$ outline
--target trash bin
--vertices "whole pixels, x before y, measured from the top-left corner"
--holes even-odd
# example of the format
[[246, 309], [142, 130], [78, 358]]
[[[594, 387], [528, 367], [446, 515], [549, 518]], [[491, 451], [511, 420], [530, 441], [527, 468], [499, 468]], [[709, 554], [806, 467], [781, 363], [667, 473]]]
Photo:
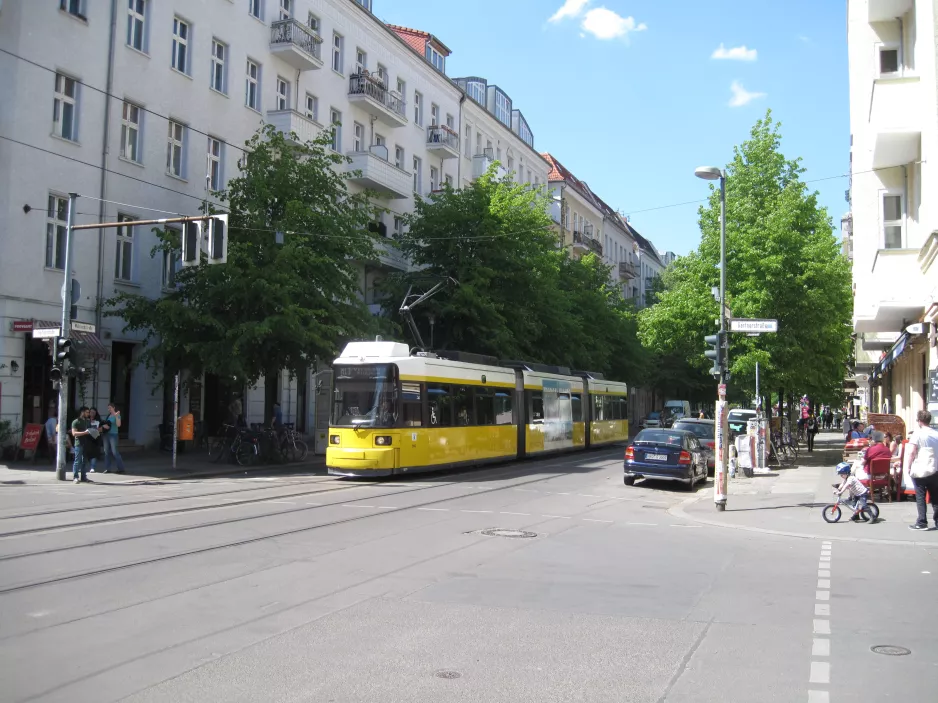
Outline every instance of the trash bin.
[[178, 440], [183, 441], [190, 441], [194, 439], [194, 415], [190, 413], [182, 416], [178, 418]]

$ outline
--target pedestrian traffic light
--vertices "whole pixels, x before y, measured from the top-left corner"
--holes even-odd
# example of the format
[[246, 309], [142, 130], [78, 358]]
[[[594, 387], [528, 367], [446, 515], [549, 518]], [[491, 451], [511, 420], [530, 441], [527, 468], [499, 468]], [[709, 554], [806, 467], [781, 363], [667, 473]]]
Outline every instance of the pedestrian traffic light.
[[196, 266], [201, 263], [200, 259], [202, 236], [202, 223], [197, 221], [191, 221], [185, 223], [182, 235], [182, 252], [181, 263], [183, 267]]
[[710, 348], [704, 352], [705, 357], [713, 361], [713, 365], [710, 372], [713, 376], [720, 376], [723, 370], [724, 364], [724, 344], [725, 332], [716, 333], [718, 334], [706, 336], [704, 341]]

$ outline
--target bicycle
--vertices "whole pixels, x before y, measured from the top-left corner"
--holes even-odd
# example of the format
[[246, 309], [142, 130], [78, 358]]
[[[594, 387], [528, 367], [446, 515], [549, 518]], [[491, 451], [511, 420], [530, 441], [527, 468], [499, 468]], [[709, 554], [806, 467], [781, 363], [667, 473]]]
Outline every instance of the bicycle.
[[[843, 494], [834, 493], [838, 500], [834, 503], [826, 505], [822, 508], [822, 516], [825, 521], [829, 523], [836, 523], [841, 519], [842, 515], [841, 505], [849, 507], [853, 512], [853, 517], [857, 517], [864, 522], [875, 522], [879, 516], [879, 508], [869, 497], [865, 506], [860, 504], [859, 499], [846, 499]], [[838, 488], [840, 484], [832, 484], [833, 488]]]
[[306, 443], [300, 439], [293, 423], [288, 423], [284, 425], [284, 431], [280, 449], [289, 462], [299, 462], [305, 460], [308, 454], [308, 447]]

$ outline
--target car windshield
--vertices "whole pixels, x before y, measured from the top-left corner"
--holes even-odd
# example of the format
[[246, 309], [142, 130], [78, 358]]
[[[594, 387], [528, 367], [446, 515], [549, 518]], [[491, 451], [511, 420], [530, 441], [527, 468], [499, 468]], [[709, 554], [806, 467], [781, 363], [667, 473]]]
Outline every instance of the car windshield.
[[656, 412], [653, 412], [649, 414], [649, 419], [657, 419], [660, 417], [660, 413]]
[[334, 370], [334, 399], [332, 425], [338, 427], [391, 427], [395, 425], [398, 415], [397, 366], [389, 364], [380, 365], [362, 365], [336, 366]]
[[714, 427], [712, 424], [698, 423], [677, 423], [673, 428], [676, 429], [691, 431], [698, 437], [708, 439], [712, 439], [714, 436]]
[[636, 437], [633, 444], [660, 444], [671, 445], [677, 447], [681, 447], [683, 438], [682, 434], [661, 430], [642, 430]]

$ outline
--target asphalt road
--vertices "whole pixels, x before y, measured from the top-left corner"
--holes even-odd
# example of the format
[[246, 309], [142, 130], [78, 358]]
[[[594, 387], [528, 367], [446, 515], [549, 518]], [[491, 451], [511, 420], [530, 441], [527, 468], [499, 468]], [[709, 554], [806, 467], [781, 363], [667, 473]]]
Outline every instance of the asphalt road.
[[[48, 484], [0, 486], [0, 698], [5, 701], [316, 701], [354, 702], [573, 701], [699, 702], [932, 700], [938, 684], [938, 546], [876, 545], [791, 537], [702, 524], [682, 508], [712, 499], [709, 485], [696, 495], [653, 483], [622, 486], [621, 448], [476, 470], [370, 483], [300, 475], [101, 485]], [[870, 651], [876, 644], [906, 647], [912, 654], [892, 657]]]

